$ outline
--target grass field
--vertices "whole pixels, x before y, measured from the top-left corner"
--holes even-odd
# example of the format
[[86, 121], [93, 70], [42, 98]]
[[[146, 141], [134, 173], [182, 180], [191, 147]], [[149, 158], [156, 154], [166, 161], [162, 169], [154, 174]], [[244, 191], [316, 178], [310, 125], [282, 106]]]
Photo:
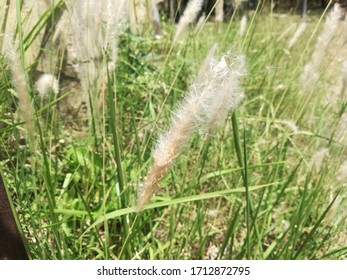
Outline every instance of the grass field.
[[[303, 90], [300, 78], [315, 49], [316, 43], [325, 21], [324, 16], [310, 16], [304, 33], [292, 47], [288, 49], [288, 42], [302, 20], [295, 16], [279, 17], [266, 11], [259, 11], [250, 16], [245, 34], [240, 37], [238, 16], [218, 27], [212, 23], [206, 23], [198, 34], [194, 32], [194, 26], [187, 30], [179, 43], [172, 45], [174, 26], [164, 22], [162, 39], [154, 40], [149, 36], [136, 36], [126, 32], [120, 36], [118, 61], [114, 75], [109, 75], [108, 99], [101, 114], [93, 117], [89, 125], [79, 131], [68, 129], [58, 118], [54, 99], [46, 108], [35, 105], [34, 134], [29, 137], [18, 110], [18, 95], [11, 82], [12, 78], [5, 56], [0, 57], [0, 82], [0, 170], [10, 194], [26, 239], [28, 252], [32, 259], [347, 259], [346, 182], [347, 141], [345, 123], [347, 96], [343, 82], [335, 101], [330, 100], [343, 74], [337, 64], [347, 60], [347, 56], [331, 42], [318, 69], [319, 79], [310, 85], [310, 91]], [[171, 113], [184, 96], [210, 49], [215, 43], [219, 44], [218, 54], [222, 54], [229, 50], [246, 56], [248, 73], [243, 80], [245, 98], [240, 106], [229, 115], [224, 125], [209, 133], [195, 133], [161, 183], [161, 187], [140, 213], [135, 211], [137, 187], [142, 183], [152, 162], [152, 150], [158, 135], [169, 126]], [[34, 79], [26, 75], [30, 95], [34, 96]]]

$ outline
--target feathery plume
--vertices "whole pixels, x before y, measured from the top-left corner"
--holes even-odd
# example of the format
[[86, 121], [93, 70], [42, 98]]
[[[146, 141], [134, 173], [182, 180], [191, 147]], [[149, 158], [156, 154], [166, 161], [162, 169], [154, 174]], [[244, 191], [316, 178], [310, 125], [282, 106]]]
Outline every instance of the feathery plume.
[[297, 133], [299, 130], [298, 126], [296, 125], [295, 121], [291, 120], [277, 120], [274, 122], [285, 125], [289, 127], [291, 129], [292, 133]]
[[4, 42], [5, 44], [5, 54], [9, 63], [8, 64], [10, 68], [12, 76], [12, 82], [18, 96], [18, 100], [19, 112], [20, 114], [29, 137], [29, 142], [34, 145], [35, 135], [35, 128], [34, 124], [35, 112], [31, 102], [28, 87], [24, 70], [20, 62], [20, 59], [16, 51], [13, 43], [13, 39], [11, 35], [6, 34]]
[[315, 68], [313, 64], [313, 63], [310, 62], [304, 66], [304, 68], [303, 72], [300, 77], [300, 82], [302, 89], [303, 93], [308, 93], [312, 91], [319, 80], [319, 74], [317, 70]]
[[293, 36], [288, 43], [288, 47], [289, 49], [293, 47], [297, 42], [304, 32], [307, 26], [307, 24], [306, 22], [302, 22], [297, 29]]
[[125, 0], [113, 1], [109, 0], [93, 1], [88, 1], [76, 0], [71, 6], [67, 5], [71, 15], [71, 22], [72, 32], [75, 37], [74, 44], [78, 62], [82, 61], [82, 63], [89, 59], [98, 59], [102, 55], [108, 54], [111, 61], [116, 60], [118, 50], [117, 45], [118, 36], [122, 29], [122, 25], [125, 17], [124, 12], [126, 2]]
[[104, 52], [108, 51], [109, 59], [108, 63], [109, 71], [115, 70], [115, 64], [117, 59], [118, 53], [118, 38], [123, 28], [125, 17], [124, 11], [126, 2], [125, 0], [121, 0], [117, 1], [117, 7], [115, 7], [111, 0], [107, 0], [107, 8], [105, 13], [106, 15], [105, 34], [103, 40], [104, 48]]
[[310, 61], [305, 65], [304, 70], [300, 78], [301, 85], [304, 93], [310, 92], [315, 86], [318, 81], [319, 77], [319, 68], [324, 60], [325, 54], [328, 48], [331, 41], [332, 40], [339, 25], [342, 14], [341, 6], [337, 2], [331, 11], [328, 15], [322, 31], [318, 38]]
[[54, 75], [46, 73], [42, 75], [41, 75], [39, 79], [36, 81], [35, 86], [39, 96], [42, 100], [46, 100], [50, 98], [51, 94], [58, 95], [59, 91], [59, 83], [57, 79]]
[[205, 13], [201, 13], [203, 14], [199, 17], [197, 24], [195, 28], [195, 32], [196, 34], [200, 32], [202, 29], [204, 25], [206, 18], [206, 17]]
[[160, 16], [158, 7], [158, 3], [162, 1], [157, 2], [159, 1], [156, 0], [152, 0], [152, 14], [153, 20], [152, 18], [154, 30], [154, 38], [156, 39], [160, 39], [161, 37], [160, 19]]
[[172, 115], [171, 125], [167, 131], [159, 137], [153, 153], [154, 162], [150, 169], [146, 180], [143, 186], [139, 187], [138, 192], [137, 210], [140, 211], [157, 189], [160, 181], [167, 173], [173, 164], [174, 161], [186, 144], [193, 133], [201, 127], [209, 131], [224, 121], [229, 111], [234, 109], [241, 101], [244, 95], [240, 85], [241, 79], [246, 73], [244, 56], [236, 56], [230, 52], [218, 59], [212, 58], [208, 58], [203, 67], [208, 63], [209, 67], [205, 73], [200, 72], [195, 83], [191, 85], [189, 92], [177, 109]]
[[322, 148], [320, 149], [314, 153], [310, 161], [310, 165], [312, 169], [313, 170], [318, 173], [319, 172], [321, 171], [324, 160], [329, 154], [329, 150], [326, 148]]
[[242, 38], [243, 36], [244, 35], [247, 28], [247, 16], [245, 15], [243, 15], [240, 22], [240, 30], [239, 32], [241, 33], [239, 33]]
[[334, 136], [334, 139], [338, 141], [347, 141], [347, 112], [344, 112], [341, 116], [339, 120], [338, 125], [336, 129], [336, 132]]
[[210, 49], [206, 56], [206, 57], [202, 65], [201, 65], [196, 78], [195, 79], [195, 83], [198, 84], [203, 83], [205, 80], [205, 76], [209, 69], [212, 58], [214, 57], [218, 48], [218, 44], [216, 42]]
[[[335, 112], [340, 109], [338, 105], [346, 99], [347, 95], [347, 61], [343, 61], [346, 55], [343, 53], [337, 60], [331, 62], [332, 67], [335, 71], [338, 66], [340, 68], [340, 72], [338, 76], [336, 75], [336, 71], [333, 72], [333, 77], [328, 81], [332, 83], [329, 86], [329, 91], [321, 100], [321, 104], [324, 106], [330, 106]], [[340, 121], [346, 122], [345, 112], [342, 116]], [[339, 50], [340, 46], [338, 44], [335, 50]], [[341, 132], [346, 132], [344, 131], [337, 131], [341, 136]], [[343, 33], [345, 29], [343, 27], [342, 31]], [[346, 37], [342, 40], [345, 41]]]
[[246, 75], [245, 57], [242, 55], [235, 55], [230, 52], [218, 60], [214, 58], [211, 59], [209, 71], [206, 78], [213, 77], [207, 86], [206, 82], [203, 86], [208, 87], [210, 92], [208, 102], [202, 109], [202, 127], [209, 131], [215, 127], [223, 124], [229, 112], [235, 108], [241, 101], [244, 97], [244, 93], [240, 82], [242, 77]]
[[203, 1], [204, 0], [190, 0], [190, 1], [187, 5], [186, 9], [184, 11], [183, 15], [182, 15], [176, 28], [176, 32], [174, 36], [173, 42], [175, 43], [186, 28], [190, 23], [194, 21], [202, 7]]
[[[96, 106], [97, 111], [104, 103], [107, 80], [107, 71], [114, 71], [118, 52], [118, 37], [122, 29], [122, 23], [124, 19], [125, 0], [113, 1], [109, 0], [91, 1], [76, 0], [71, 3], [66, 3], [70, 17], [71, 31], [69, 35], [73, 48], [70, 54], [75, 56], [76, 66], [75, 68], [79, 78], [82, 89], [84, 102], [90, 100], [89, 95], [90, 91], [101, 92], [100, 96], [93, 96], [92, 101]], [[91, 111], [89, 108], [88, 112], [90, 117]]]
[[223, 8], [224, 4], [224, 0], [217, 0], [217, 3], [215, 5], [215, 20], [218, 24], [219, 23], [223, 22], [224, 12]]
[[6, 29], [7, 19], [9, 11], [10, 2], [11, 1], [7, 0], [6, 1], [3, 6], [3, 8], [1, 12], [0, 29], [0, 52], [2, 51], [4, 36], [4, 34]]
[[291, 23], [281, 34], [276, 40], [276, 42], [279, 42], [284, 38], [288, 37], [288, 34], [294, 29], [296, 25], [295, 23]]
[[341, 165], [340, 167], [336, 178], [338, 182], [346, 182], [347, 180], [347, 160], [345, 160]]

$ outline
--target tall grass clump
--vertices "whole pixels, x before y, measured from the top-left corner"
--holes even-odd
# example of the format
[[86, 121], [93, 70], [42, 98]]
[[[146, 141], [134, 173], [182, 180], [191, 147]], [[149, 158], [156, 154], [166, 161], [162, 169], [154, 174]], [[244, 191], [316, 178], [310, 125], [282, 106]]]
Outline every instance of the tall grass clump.
[[147, 179], [143, 187], [139, 187], [139, 192], [137, 204], [138, 211], [142, 209], [145, 204], [154, 193], [160, 181], [170, 169], [173, 164], [175, 159], [187, 143], [193, 132], [201, 129], [209, 132], [216, 127], [224, 122], [229, 111], [235, 109], [242, 99], [244, 95], [240, 85], [241, 79], [246, 73], [245, 64], [245, 58], [242, 56], [236, 56], [230, 53], [223, 56], [219, 59], [211, 58], [204, 63], [209, 66], [206, 72], [201, 70], [197, 79], [198, 83], [193, 83], [190, 88], [189, 93], [173, 114], [171, 125], [167, 131], [159, 137], [157, 144], [153, 152], [154, 162], [148, 173]]

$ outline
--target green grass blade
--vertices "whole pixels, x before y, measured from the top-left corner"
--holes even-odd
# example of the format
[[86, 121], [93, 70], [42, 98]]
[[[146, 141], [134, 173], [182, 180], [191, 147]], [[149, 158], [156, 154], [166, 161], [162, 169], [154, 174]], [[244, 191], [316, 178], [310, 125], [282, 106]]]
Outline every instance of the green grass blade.
[[[129, 201], [128, 196], [126, 189], [126, 185], [123, 171], [121, 150], [119, 140], [119, 135], [117, 131], [117, 120], [115, 104], [115, 95], [113, 87], [114, 81], [108, 72], [108, 84], [107, 88], [108, 92], [107, 94], [108, 98], [108, 102], [110, 117], [110, 125], [112, 134], [115, 153], [115, 158], [117, 166], [117, 170], [119, 189], [120, 196], [119, 201], [121, 208], [125, 208]], [[123, 240], [127, 240], [129, 234], [129, 230], [128, 217], [124, 216], [123, 219], [123, 224], [122, 228], [123, 234]], [[131, 247], [127, 246], [125, 252], [128, 259], [131, 255]]]
[[[143, 211], [153, 209], [164, 207], [167, 207], [172, 205], [188, 203], [189, 202], [198, 201], [215, 198], [226, 196], [231, 194], [240, 193], [244, 193], [246, 192], [245, 188], [241, 188], [231, 189], [227, 190], [219, 191], [197, 195], [163, 201], [159, 202], [151, 203], [144, 206]], [[135, 207], [126, 208], [114, 211], [107, 214], [99, 218], [84, 232], [82, 236], [92, 229], [94, 227], [101, 223], [102, 223], [106, 220], [114, 219], [126, 215], [133, 213], [137, 213]], [[257, 186], [251, 186], [247, 189], [250, 192], [254, 191], [268, 187], [277, 185], [279, 183], [270, 183], [266, 184]], [[138, 215], [142, 213], [140, 212]]]

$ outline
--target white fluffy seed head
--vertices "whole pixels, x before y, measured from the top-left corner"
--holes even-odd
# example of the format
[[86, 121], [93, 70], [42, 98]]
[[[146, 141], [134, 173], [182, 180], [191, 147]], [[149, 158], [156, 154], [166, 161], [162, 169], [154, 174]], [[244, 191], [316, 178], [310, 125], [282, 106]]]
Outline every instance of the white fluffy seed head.
[[303, 93], [307, 93], [311, 92], [314, 88], [319, 79], [319, 70], [324, 60], [327, 51], [336, 33], [337, 29], [341, 22], [342, 12], [341, 7], [337, 2], [333, 8], [328, 15], [324, 24], [322, 31], [318, 37], [314, 50], [311, 57], [311, 60], [305, 65], [304, 70], [300, 78], [301, 88], [302, 86]]
[[224, 2], [223, 0], [217, 0], [216, 4], [215, 5], [215, 21], [221, 23], [219, 22], [223, 22], [224, 14], [223, 6]]
[[40, 98], [43, 99], [48, 99], [52, 94], [57, 95], [59, 92], [59, 83], [57, 79], [54, 75], [46, 73], [42, 75], [41, 75], [39, 79], [36, 81], [35, 86], [36, 89]]
[[300, 77], [300, 82], [302, 89], [303, 93], [310, 93], [316, 86], [319, 80], [319, 74], [316, 69], [316, 68], [312, 62], [312, 61], [305, 65], [304, 69]]
[[199, 33], [202, 29], [204, 25], [206, 18], [206, 17], [205, 13], [203, 13], [198, 20], [195, 30], [195, 33]]
[[292, 48], [298, 41], [306, 29], [307, 25], [307, 23], [306, 22], [302, 22], [299, 26], [291, 39], [288, 43], [288, 48]]
[[315, 172], [320, 172], [322, 168], [323, 164], [323, 163], [325, 159], [329, 154], [329, 150], [326, 148], [322, 148], [315, 152], [312, 157], [310, 163], [312, 170], [317, 171]]
[[185, 9], [183, 14], [180, 19], [176, 29], [176, 32], [174, 38], [174, 44], [180, 36], [184, 31], [189, 24], [194, 21], [202, 7], [203, 3], [203, 0], [190, 0], [190, 1], [187, 5], [186, 9]]
[[24, 122], [26, 129], [28, 133], [30, 143], [34, 149], [35, 143], [35, 126], [34, 124], [35, 112], [31, 102], [28, 87], [26, 76], [24, 69], [24, 65], [21, 64], [19, 53], [17, 53], [14, 44], [13, 38], [13, 34], [6, 34], [4, 39], [5, 55], [8, 61], [8, 65], [11, 71], [12, 77], [12, 82], [18, 96], [18, 100], [19, 110], [21, 117]]
[[186, 143], [189, 138], [194, 131], [210, 132], [219, 125], [223, 124], [229, 112], [235, 109], [244, 97], [244, 93], [241, 87], [241, 78], [247, 73], [245, 63], [245, 57], [242, 55], [236, 55], [230, 52], [218, 59], [211, 57], [205, 62], [197, 78], [196, 82], [191, 85], [189, 93], [184, 99], [172, 116], [172, 120], [170, 128], [164, 134], [160, 136], [153, 153], [155, 161], [158, 166], [163, 166], [171, 163]]
[[222, 123], [225, 119], [229, 111], [234, 109], [240, 102], [244, 95], [240, 85], [242, 76], [246, 75], [245, 62], [244, 56], [239, 56], [235, 55], [230, 52], [218, 59], [209, 56], [214, 52], [213, 48], [198, 74], [196, 81], [190, 88], [189, 92], [172, 116], [171, 124], [168, 130], [160, 136], [153, 152], [154, 161], [148, 173], [147, 179], [144, 185], [140, 185], [138, 191], [137, 210], [140, 211], [154, 193], [157, 188], [160, 181], [167, 173], [173, 164], [175, 159], [180, 153], [193, 133], [203, 127], [210, 132], [218, 124]]
[[205, 130], [209, 131], [216, 126], [223, 124], [229, 112], [230, 111], [234, 110], [244, 97], [244, 93], [241, 87], [241, 78], [247, 74], [245, 58], [243, 55], [236, 55], [231, 52], [229, 52], [219, 59], [211, 58], [210, 65], [205, 81], [202, 85], [209, 91], [207, 101], [204, 105], [201, 116], [203, 120], [202, 124]]
[[276, 122], [287, 126], [291, 129], [292, 133], [296, 133], [300, 130], [299, 129], [296, 123], [294, 122], [296, 121], [290, 120], [277, 120]]
[[338, 182], [346, 182], [347, 180], [347, 160], [343, 162], [340, 167], [336, 178]]
[[243, 15], [240, 22], [240, 36], [243, 37], [246, 31], [247, 27], [247, 16], [245, 15]]
[[[66, 1], [67, 10], [69, 17], [70, 29], [68, 33], [68, 41], [71, 45], [69, 55], [73, 58], [75, 71], [77, 72], [82, 89], [82, 96], [83, 100], [89, 100], [89, 92], [93, 91], [98, 92], [104, 92], [106, 81], [107, 71], [111, 72], [115, 69], [118, 53], [118, 37], [123, 30], [126, 16], [126, 8], [130, 1], [122, 0], [98, 0], [100, 1], [92, 0], [77, 0], [73, 1]], [[103, 94], [99, 95], [93, 95], [92, 102], [102, 101]], [[91, 114], [90, 109], [87, 114]]]

